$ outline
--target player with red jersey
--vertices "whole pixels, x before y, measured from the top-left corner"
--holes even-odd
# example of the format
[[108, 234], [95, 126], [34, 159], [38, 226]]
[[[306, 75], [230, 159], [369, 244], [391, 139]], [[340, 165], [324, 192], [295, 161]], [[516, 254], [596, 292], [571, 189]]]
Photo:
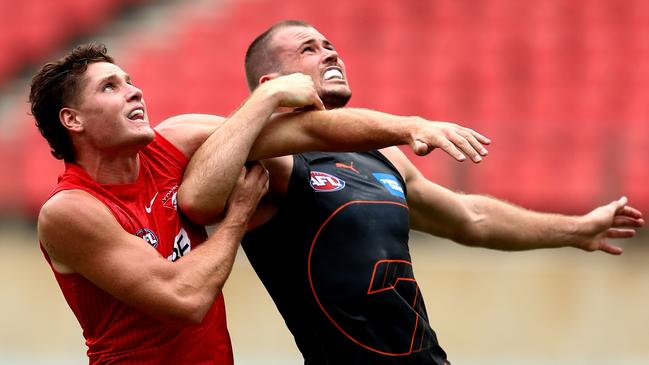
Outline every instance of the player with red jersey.
[[[227, 329], [221, 289], [230, 271], [241, 238], [260, 199], [267, 189], [268, 175], [259, 164], [243, 169], [245, 159], [258, 159], [310, 150], [331, 149], [336, 150], [367, 149], [396, 144], [409, 144], [422, 155], [439, 146], [456, 157], [465, 153], [474, 160], [486, 139], [473, 131], [448, 123], [430, 123], [420, 118], [407, 118], [363, 110], [318, 111], [286, 114], [276, 118], [270, 117], [277, 108], [324, 107], [309, 76], [293, 73], [260, 86], [229, 119], [206, 115], [182, 115], [163, 121], [154, 129], [150, 128], [142, 91], [133, 85], [129, 75], [116, 65], [102, 45], [86, 44], [76, 48], [64, 58], [45, 65], [33, 79], [30, 94], [32, 112], [55, 157], [65, 161], [65, 170], [49, 200], [42, 207], [38, 220], [38, 234], [41, 246], [67, 301], [82, 326], [91, 364], [232, 364], [232, 352]], [[229, 177], [229, 184], [215, 185], [214, 179], [204, 198], [222, 196], [225, 209], [218, 226], [208, 239], [203, 227], [188, 222], [179, 210], [184, 195], [190, 200], [197, 198], [179, 184], [189, 159], [199, 147], [227, 161], [219, 164], [218, 173]], [[206, 171], [215, 167], [208, 162], [199, 166]], [[354, 122], [342, 125], [341, 120]]]
[[[70, 273], [54, 268], [54, 274], [68, 303], [80, 322], [85, 337], [91, 363], [107, 363], [126, 360], [130, 363], [145, 364], [159, 364], [169, 360], [175, 363], [232, 363], [232, 353], [225, 320], [223, 296], [218, 296], [199, 325], [182, 326], [177, 328], [155, 318], [144, 312], [109, 294], [78, 273]], [[173, 262], [188, 254], [206, 239], [205, 228], [186, 221], [177, 211], [176, 194], [187, 158], [161, 135], [157, 134], [152, 142], [139, 152], [139, 172], [135, 182], [120, 184], [99, 184], [79, 165], [68, 163], [52, 195], [57, 199], [75, 196], [83, 202], [88, 199], [95, 199], [102, 203], [110, 212], [98, 212], [97, 219], [107, 218], [104, 214], [111, 214], [122, 228], [131, 235], [143, 239], [136, 243], [146, 249], [154, 248], [161, 257]], [[97, 231], [105, 231], [106, 222], [98, 222]], [[99, 244], [110, 244], [110, 232], [107, 241]], [[115, 256], [121, 256], [119, 251], [114, 251]], [[122, 260], [130, 259], [125, 255]]]

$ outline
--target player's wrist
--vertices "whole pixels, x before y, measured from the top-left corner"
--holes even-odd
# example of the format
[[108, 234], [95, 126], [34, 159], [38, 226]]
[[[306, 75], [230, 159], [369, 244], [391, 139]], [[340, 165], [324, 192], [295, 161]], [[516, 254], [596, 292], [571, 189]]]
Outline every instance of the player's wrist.
[[282, 101], [286, 98], [285, 92], [286, 91], [274, 84], [273, 80], [264, 83], [259, 86], [252, 95], [252, 97], [258, 99], [257, 101], [265, 104], [273, 110], [273, 111], [281, 105]]
[[400, 138], [401, 144], [406, 144], [414, 146], [416, 141], [421, 139], [421, 132], [422, 124], [426, 121], [422, 118], [417, 116], [405, 116], [400, 118], [404, 119], [399, 123], [405, 126], [405, 128], [400, 128], [400, 133], [398, 137]]

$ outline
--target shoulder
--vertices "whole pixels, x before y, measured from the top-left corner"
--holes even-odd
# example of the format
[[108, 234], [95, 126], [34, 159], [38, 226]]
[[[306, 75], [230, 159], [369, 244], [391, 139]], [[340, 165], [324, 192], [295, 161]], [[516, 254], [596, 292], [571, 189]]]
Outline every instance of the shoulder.
[[85, 191], [76, 189], [61, 191], [52, 196], [41, 208], [38, 219], [39, 224], [47, 224], [51, 222], [62, 223], [66, 220], [74, 220], [75, 216], [84, 216], [89, 214], [85, 212], [96, 213], [97, 210], [104, 210], [109, 213], [108, 208], [89, 193]]
[[72, 270], [62, 263], [71, 249], [80, 249], [83, 242], [89, 242], [95, 234], [99, 234], [98, 230], [107, 225], [111, 220], [115, 220], [108, 208], [89, 193], [81, 190], [64, 190], [55, 194], [44, 204], [39, 213], [37, 230], [39, 240], [50, 257], [54, 266], [61, 272], [71, 272]]
[[399, 172], [407, 183], [422, 177], [419, 171], [399, 148], [395, 146], [381, 149], [378, 151], [385, 156], [394, 166]]
[[78, 233], [86, 229], [99, 228], [97, 225], [101, 226], [106, 224], [106, 218], [114, 218], [108, 207], [103, 203], [89, 193], [81, 190], [65, 190], [57, 193], [53, 196], [44, 204], [39, 213], [38, 220], [38, 228], [39, 238], [57, 238], [67, 233]]
[[187, 157], [191, 157], [196, 150], [223, 122], [225, 118], [216, 115], [200, 114], [184, 114], [169, 118], [157, 125], [154, 129], [183, 153]]

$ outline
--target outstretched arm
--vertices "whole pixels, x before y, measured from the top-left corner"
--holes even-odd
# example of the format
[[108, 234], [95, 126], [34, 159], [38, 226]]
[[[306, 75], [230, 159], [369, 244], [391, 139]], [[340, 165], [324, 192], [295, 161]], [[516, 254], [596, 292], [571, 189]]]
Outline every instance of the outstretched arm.
[[599, 250], [612, 254], [621, 254], [623, 249], [610, 243], [607, 238], [626, 238], [634, 236], [635, 230], [645, 224], [641, 212], [627, 205], [627, 201], [624, 197], [595, 209], [589, 213], [581, 216], [572, 216], [535, 212], [486, 196], [457, 194], [426, 180], [406, 158], [399, 151], [391, 150], [385, 152], [406, 178], [412, 228], [417, 230], [452, 239], [462, 244], [504, 250], [521, 250], [570, 246], [589, 251]]
[[[467, 157], [478, 163], [487, 152], [483, 145], [491, 141], [473, 130], [450, 123], [428, 121], [418, 117], [402, 117], [364, 109], [343, 108], [329, 111], [295, 112], [275, 115], [265, 126], [254, 142], [251, 137], [244, 142], [235, 143], [231, 133], [243, 133], [245, 123], [237, 122], [234, 115], [197, 150], [189, 164], [179, 191], [179, 206], [190, 219], [199, 224], [211, 224], [218, 220], [223, 211], [223, 203], [226, 199], [233, 183], [232, 170], [241, 166], [245, 160], [257, 160], [315, 150], [332, 151], [362, 151], [394, 145], [409, 145], [418, 155], [424, 155], [436, 148], [442, 149], [458, 160], [463, 161]], [[256, 108], [248, 103], [237, 112], [242, 116], [244, 108]]]

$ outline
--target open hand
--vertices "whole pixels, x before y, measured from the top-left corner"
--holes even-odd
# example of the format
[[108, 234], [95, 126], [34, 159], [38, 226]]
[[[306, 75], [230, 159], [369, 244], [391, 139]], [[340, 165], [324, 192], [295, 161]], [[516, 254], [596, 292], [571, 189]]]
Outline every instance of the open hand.
[[418, 127], [413, 129], [415, 130], [412, 136], [411, 149], [418, 155], [422, 156], [427, 154], [436, 148], [440, 148], [458, 161], [464, 161], [467, 156], [474, 162], [477, 163], [481, 161], [483, 156], [487, 156], [487, 151], [484, 146], [490, 144], [490, 139], [471, 129], [463, 127], [453, 123], [443, 122], [432, 122], [418, 117], [414, 117]]
[[593, 251], [600, 250], [610, 254], [619, 255], [623, 251], [621, 247], [608, 243], [608, 238], [629, 238], [635, 236], [635, 230], [644, 225], [644, 221], [641, 211], [627, 205], [628, 200], [625, 196], [608, 204], [595, 209], [581, 218], [587, 228], [583, 233], [584, 239], [578, 246], [578, 247], [587, 251]]

